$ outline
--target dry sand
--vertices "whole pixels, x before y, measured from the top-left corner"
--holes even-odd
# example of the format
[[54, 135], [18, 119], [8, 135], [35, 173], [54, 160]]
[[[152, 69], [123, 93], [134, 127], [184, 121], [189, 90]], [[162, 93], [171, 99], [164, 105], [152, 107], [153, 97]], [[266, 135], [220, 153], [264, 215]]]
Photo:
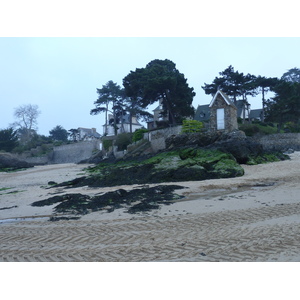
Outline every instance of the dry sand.
[[[291, 153], [291, 160], [254, 166], [244, 166], [245, 176], [236, 178], [175, 183], [188, 188], [175, 191], [186, 196], [184, 200], [161, 208], [156, 211], [131, 215], [122, 208], [111, 213], [96, 212], [83, 216], [78, 220], [50, 222], [48, 217], [53, 215], [53, 206], [32, 207], [30, 203], [48, 198], [56, 194], [80, 192], [92, 195], [101, 192], [120, 188], [84, 188], [68, 189], [59, 188], [46, 189], [49, 181], [61, 182], [81, 176], [86, 165], [69, 164], [40, 166], [30, 169], [13, 173], [0, 173], [0, 188], [11, 188], [7, 190], [0, 190], [0, 261], [120, 261], [235, 261], [239, 262], [258, 261], [300, 261], [300, 152]], [[138, 186], [120, 186], [125, 189], [132, 189]]]

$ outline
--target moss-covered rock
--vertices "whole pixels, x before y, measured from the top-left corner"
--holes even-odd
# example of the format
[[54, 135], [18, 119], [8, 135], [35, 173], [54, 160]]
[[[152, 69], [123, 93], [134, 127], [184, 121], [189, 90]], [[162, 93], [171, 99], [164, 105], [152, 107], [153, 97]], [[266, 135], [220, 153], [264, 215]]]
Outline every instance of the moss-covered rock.
[[290, 157], [289, 156], [279, 152], [275, 152], [273, 153], [265, 153], [260, 155], [254, 156], [250, 156], [250, 157], [246, 164], [249, 165], [254, 165], [267, 163], [272, 162], [278, 162], [278, 161], [290, 159]]
[[212, 150], [192, 148], [186, 148], [173, 151], [160, 153], [152, 157], [139, 162], [120, 161], [119, 163], [111, 164], [101, 164], [89, 169], [91, 175], [85, 177], [57, 185], [55, 186], [66, 186], [70, 187], [85, 186], [98, 187], [122, 185], [169, 182], [190, 181], [195, 181], [216, 178], [223, 178], [240, 176], [244, 175], [244, 171], [231, 154], [222, 152], [217, 150]]

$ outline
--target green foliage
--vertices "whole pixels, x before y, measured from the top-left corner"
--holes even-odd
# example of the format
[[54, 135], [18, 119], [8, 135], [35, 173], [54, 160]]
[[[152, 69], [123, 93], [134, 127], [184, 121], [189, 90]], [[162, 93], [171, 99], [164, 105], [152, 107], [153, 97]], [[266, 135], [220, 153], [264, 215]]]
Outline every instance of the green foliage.
[[282, 75], [281, 79], [288, 82], [295, 82], [300, 83], [300, 69], [298, 68], [293, 68], [289, 70]]
[[297, 123], [293, 122], [288, 122], [284, 124], [283, 129], [285, 132], [298, 133], [300, 132], [300, 122]]
[[282, 80], [275, 86], [273, 90], [276, 96], [266, 102], [266, 120], [272, 122], [276, 122], [281, 125], [287, 122], [294, 122], [296, 125], [300, 117], [300, 82], [294, 82], [286, 81]]
[[118, 147], [118, 151], [126, 150], [128, 145], [132, 143], [132, 134], [128, 133], [122, 133], [118, 135], [115, 142], [115, 146], [117, 146]]
[[204, 126], [202, 122], [195, 120], [183, 120], [182, 125], [182, 133], [190, 133], [201, 132]]
[[43, 150], [39, 153], [35, 155], [45, 154], [52, 146], [48, 144], [51, 142], [50, 138], [43, 135], [34, 134], [30, 140], [25, 144], [20, 144], [16, 147], [14, 148], [12, 152], [18, 153], [20, 154], [24, 152], [28, 151], [34, 148], [40, 147]]
[[108, 117], [108, 112], [111, 112], [113, 115], [113, 123], [110, 125], [114, 125], [115, 135], [117, 135], [117, 124], [119, 123], [119, 119], [123, 116], [124, 112], [124, 108], [125, 94], [123, 89], [111, 80], [105, 84], [107, 85], [103, 85], [101, 89], [97, 89], [98, 99], [94, 102], [95, 108], [90, 111], [90, 115], [95, 115], [105, 111], [105, 136], [108, 131], [107, 127], [109, 122]]
[[265, 135], [270, 134], [274, 134], [278, 132], [277, 127], [272, 124], [272, 126], [265, 123], [258, 123], [254, 124], [239, 124], [239, 130], [240, 130], [244, 131], [247, 136], [253, 136], [257, 134]]
[[66, 142], [68, 139], [68, 134], [67, 130], [62, 127], [63, 126], [58, 125], [55, 127], [50, 131], [49, 130], [50, 138], [55, 141], [59, 141]]
[[238, 97], [242, 97], [245, 101], [247, 95], [255, 96], [257, 93], [256, 89], [257, 87], [255, 82], [256, 78], [254, 75], [239, 73], [238, 71], [234, 71], [234, 69], [231, 65], [223, 71], [219, 73], [220, 77], [216, 77], [213, 81], [212, 84], [208, 84], [204, 83], [204, 86], [202, 86], [206, 94], [215, 95], [218, 89], [220, 89], [223, 91], [229, 96], [233, 97], [234, 103], [236, 103]]
[[142, 129], [138, 129], [133, 133], [132, 140], [134, 142], [136, 142], [142, 139], [143, 139], [144, 132], [145, 133], [149, 131], [146, 129], [140, 128]]
[[123, 79], [123, 83], [127, 96], [132, 97], [139, 100], [139, 105], [144, 108], [158, 101], [161, 103], [165, 116], [167, 116], [171, 124], [175, 124], [181, 122], [183, 117], [194, 116], [194, 110], [192, 106], [193, 97], [195, 96], [194, 89], [189, 87], [183, 74], [178, 71], [175, 64], [171, 61], [167, 59], [163, 60], [156, 59], [147, 64], [145, 68], [136, 69], [136, 71], [132, 72]]
[[0, 150], [5, 150], [3, 151], [9, 152], [13, 150], [18, 144], [18, 139], [16, 131], [13, 130], [13, 128], [10, 128], [6, 129], [0, 130]]
[[108, 151], [110, 147], [112, 147], [113, 142], [112, 140], [104, 139], [103, 138], [102, 142], [104, 150]]

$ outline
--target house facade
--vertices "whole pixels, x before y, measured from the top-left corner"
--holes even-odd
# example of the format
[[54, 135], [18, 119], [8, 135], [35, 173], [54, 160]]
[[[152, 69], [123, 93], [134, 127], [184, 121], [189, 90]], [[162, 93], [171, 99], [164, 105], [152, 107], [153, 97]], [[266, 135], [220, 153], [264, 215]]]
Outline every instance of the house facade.
[[[117, 124], [117, 134], [124, 133], [129, 133], [130, 131], [130, 116], [131, 115], [127, 114], [122, 117]], [[103, 135], [110, 136], [116, 135], [115, 134], [115, 132], [113, 124], [113, 115], [110, 114], [108, 117], [108, 122], [107, 127], [105, 123], [103, 126]], [[132, 119], [132, 132], [134, 132], [138, 129], [140, 129], [143, 127], [137, 120], [135, 116], [133, 116]]]
[[220, 90], [218, 90], [214, 97], [209, 105], [210, 113], [210, 122], [209, 129], [212, 131], [220, 131], [229, 132], [238, 129], [237, 118], [237, 108], [234, 104], [225, 93]]

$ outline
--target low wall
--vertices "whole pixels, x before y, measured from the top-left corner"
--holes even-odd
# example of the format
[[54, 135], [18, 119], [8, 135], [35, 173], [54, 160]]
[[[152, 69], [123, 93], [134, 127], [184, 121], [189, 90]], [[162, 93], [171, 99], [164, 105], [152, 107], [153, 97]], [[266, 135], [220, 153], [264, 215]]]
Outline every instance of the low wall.
[[67, 145], [57, 146], [59, 147], [54, 147], [52, 154], [49, 158], [49, 162], [47, 162], [51, 164], [72, 163], [77, 163], [83, 160], [87, 159], [91, 157], [95, 149], [99, 150], [99, 141], [95, 140], [96, 141], [85, 141]]
[[95, 149], [100, 150], [100, 141], [96, 140], [94, 141], [84, 141], [72, 144], [65, 145], [54, 147], [52, 151], [45, 155], [37, 156], [14, 155], [18, 158], [32, 164], [37, 165], [53, 164], [72, 163], [77, 163], [81, 161], [89, 158], [92, 156]]
[[262, 144], [264, 150], [269, 151], [269, 150], [276, 151], [287, 151], [288, 149], [292, 149], [298, 151], [300, 151], [300, 133], [281, 133], [283, 134], [277, 133], [279, 134], [274, 134], [257, 137], [252, 138], [261, 144]]
[[171, 127], [163, 129], [152, 131], [148, 132], [144, 134], [144, 139], [146, 139], [150, 141], [153, 151], [156, 152], [160, 150], [162, 150], [166, 148], [166, 146], [165, 142], [166, 138], [172, 135], [177, 135], [181, 133], [182, 126], [177, 126], [175, 127]]
[[[262, 145], [265, 151], [287, 151], [288, 149], [292, 149], [296, 151], [300, 151], [300, 133], [283, 133], [281, 134], [275, 134], [260, 136], [253, 137], [254, 140]], [[150, 140], [152, 148], [154, 152], [165, 149], [166, 147], [165, 141], [168, 136], [180, 134], [182, 126], [178, 126], [176, 127], [172, 127], [168, 128], [149, 132], [144, 134], [144, 139]]]

